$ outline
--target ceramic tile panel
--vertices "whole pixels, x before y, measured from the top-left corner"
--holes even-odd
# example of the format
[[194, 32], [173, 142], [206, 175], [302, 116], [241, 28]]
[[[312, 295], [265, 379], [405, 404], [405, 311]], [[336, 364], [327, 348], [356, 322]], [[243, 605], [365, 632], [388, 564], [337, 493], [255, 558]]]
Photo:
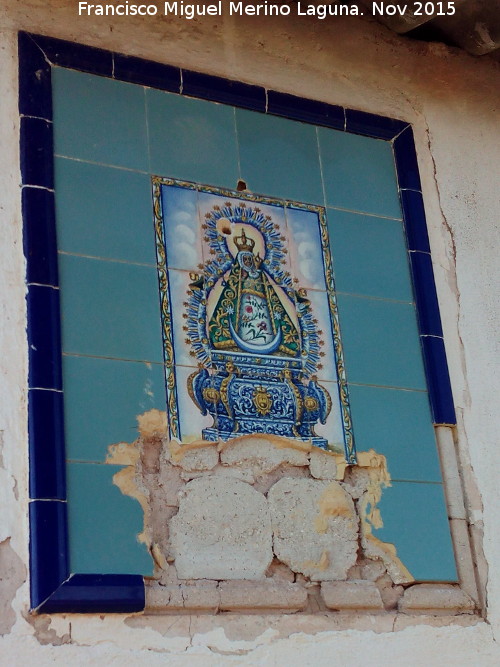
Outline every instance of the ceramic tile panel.
[[314, 427], [314, 433], [318, 436], [324, 438], [328, 441], [330, 449], [339, 453], [343, 453], [345, 448], [344, 439], [344, 434], [343, 405], [340, 396], [338, 383], [322, 381], [322, 384], [327, 391], [332, 401], [332, 406], [330, 412], [327, 417], [324, 424], [320, 420]]
[[29, 414], [29, 429], [28, 427], [30, 466], [29, 493], [31, 499], [51, 499], [64, 500], [66, 496], [65, 473], [65, 447], [63, 413], [63, 392], [52, 390], [30, 389], [28, 406]]
[[85, 258], [61, 254], [59, 258], [61, 293], [61, 311], [63, 352], [121, 359], [157, 362], [163, 363], [160, 323], [158, 316], [158, 305], [159, 301], [157, 271], [154, 267]]
[[289, 206], [285, 209], [288, 232], [291, 242], [289, 246], [290, 260], [293, 264], [294, 275], [302, 286], [308, 289], [320, 290], [325, 288], [325, 273], [322, 254], [320, 232], [317, 222], [317, 216], [315, 212]]
[[317, 327], [323, 342], [322, 348], [320, 353], [321, 357], [317, 372], [318, 377], [322, 380], [333, 382], [337, 377], [335, 350], [332, 331], [331, 312], [328, 293], [324, 291], [309, 290], [307, 294], [312, 306], [314, 317], [317, 321]]
[[347, 375], [349, 381], [358, 384], [365, 384], [426, 390], [426, 384], [415, 311], [415, 306], [409, 304], [338, 294], [339, 314], [344, 345]]
[[187, 443], [201, 439], [201, 435], [205, 429], [213, 428], [215, 433], [217, 430], [217, 418], [214, 419], [208, 412], [204, 416], [199, 409], [193, 408], [193, 400], [186, 389], [190, 384], [190, 378], [197, 375], [199, 371], [198, 367], [176, 366], [174, 370], [177, 384], [179, 388], [177, 395], [178, 425], [179, 430], [178, 435], [180, 442]]
[[328, 226], [331, 242], [337, 291], [380, 298], [412, 302], [413, 295], [403, 227], [401, 221], [368, 216], [332, 209], [327, 209]]
[[63, 376], [65, 411], [64, 416], [66, 439], [66, 455], [69, 460], [102, 463], [106, 460], [109, 446], [121, 442], [132, 443], [137, 437], [137, 417], [153, 409], [164, 410], [166, 397], [163, 365], [146, 362], [134, 362], [78, 356], [63, 356]]
[[55, 158], [55, 171], [57, 236], [59, 250], [74, 254], [146, 264], [156, 265], [152, 220], [150, 179], [147, 175], [63, 158]]
[[24, 253], [27, 260], [26, 282], [58, 287], [57, 252], [55, 217], [54, 192], [36, 187], [22, 187], [22, 204], [23, 216], [25, 220], [29, 219], [30, 223], [24, 225]]
[[384, 489], [378, 508], [383, 519], [383, 526], [378, 528], [374, 527], [372, 533], [375, 537], [396, 547], [397, 555], [416, 581], [438, 581], [457, 582], [457, 574], [446, 509], [442, 484], [406, 482], [392, 482], [390, 486]]
[[277, 117], [269, 116], [245, 110], [236, 109], [236, 116], [241, 172], [241, 177], [251, 191], [272, 196], [322, 205], [324, 202], [316, 132], [314, 126]]
[[385, 141], [318, 127], [318, 133], [326, 201], [327, 206], [368, 213], [375, 215], [400, 219], [401, 213], [393, 154], [391, 144]]
[[349, 384], [349, 392], [354, 434], [359, 451], [366, 451], [372, 448], [386, 457], [390, 477], [395, 480], [438, 482], [442, 481], [438, 452], [430, 411], [428, 392], [400, 390]]
[[189, 270], [195, 267], [203, 261], [198, 205], [198, 193], [196, 189], [176, 187], [172, 187], [169, 191], [169, 196], [162, 198], [162, 209], [165, 220], [165, 238], [168, 266], [174, 269], [180, 269]]
[[137, 500], [123, 494], [118, 486], [113, 482], [113, 477], [122, 470], [123, 466], [89, 463], [68, 463], [67, 468], [69, 546], [69, 563], [71, 572], [99, 574], [131, 574], [152, 575], [153, 562], [145, 544], [140, 543], [137, 539], [143, 528], [143, 512]]
[[144, 171], [148, 170], [148, 159], [145, 112], [144, 88], [105, 78], [61, 68], [54, 68], [52, 73], [54, 118], [54, 151], [56, 155], [76, 158], [102, 164], [118, 166], [130, 169]]
[[[30, 71], [26, 54], [42, 53], [22, 36], [20, 102], [22, 113], [41, 117], [21, 119], [21, 166], [23, 193], [28, 271], [29, 295], [30, 377], [30, 398], [32, 599], [35, 607], [51, 595], [57, 612], [57, 593], [71, 570], [75, 589], [96, 606], [75, 605], [74, 611], [107, 610], [104, 593], [126, 572], [140, 596], [129, 607], [109, 611], [133, 610], [144, 591], [140, 574], [151, 574], [152, 560], [137, 538], [143, 527], [140, 503], [122, 493], [112, 478], [123, 468], [104, 464], [108, 445], [136, 438], [136, 416], [154, 408], [167, 410], [171, 435], [183, 441], [227, 439], [245, 433], [266, 431], [337, 451], [343, 447], [348, 462], [355, 463], [354, 431], [359, 452], [373, 448], [386, 458], [391, 479], [379, 506], [384, 525], [372, 526], [374, 536], [396, 546], [398, 556], [417, 580], [456, 580], [421, 355], [424, 349], [434, 422], [455, 423], [442, 336], [418, 336], [403, 235], [396, 174], [397, 168], [409, 250], [429, 252], [412, 129], [404, 123], [193, 72], [178, 69], [43, 37], [37, 41], [55, 67], [33, 56], [36, 68]], [[422, 333], [438, 332], [431, 265], [428, 256], [413, 261]], [[56, 156], [55, 178], [61, 290], [64, 376], [61, 386], [58, 300], [53, 193], [38, 188], [53, 187], [53, 138]], [[66, 505], [69, 511], [70, 570], [66, 563]], [[67, 506], [63, 470], [65, 443], [67, 457]], [[239, 178], [247, 182], [248, 191], [234, 191]], [[64, 396], [66, 433], [61, 432]], [[329, 206], [329, 231], [324, 206]]]
[[152, 173], [209, 184], [235, 188], [239, 177], [237, 147], [234, 116], [234, 110], [228, 106], [150, 89], [146, 90], [149, 136], [149, 145]]
[[[266, 432], [312, 442], [319, 447], [336, 449], [342, 441], [350, 461], [355, 456], [351, 430], [347, 394], [338, 390], [337, 382], [346, 384], [324, 208], [230, 191], [168, 179], [154, 178], [157, 247], [167, 391], [167, 410], [171, 436], [184, 442], [195, 439], [226, 440], [245, 433]], [[170, 267], [170, 257], [176, 265], [190, 260], [188, 253], [183, 253], [181, 263], [176, 252], [170, 254], [168, 239], [174, 240], [178, 217], [176, 207], [184, 211], [186, 197], [190, 205], [189, 221], [193, 239], [201, 237], [204, 263], [196, 264], [198, 258], [193, 254], [189, 272]], [[311, 258], [321, 266], [315, 277], [318, 290], [305, 290], [300, 280], [306, 270], [313, 275], [306, 262]], [[307, 219], [309, 243], [300, 234], [300, 226]], [[198, 230], [192, 225], [195, 202], [198, 206]], [[334, 396], [323, 387], [321, 380], [329, 381]], [[313, 434], [316, 423], [324, 436]], [[198, 411], [203, 419], [193, 420]]]
[[30, 317], [28, 324], [28, 334], [29, 368], [28, 382], [30, 388], [61, 389], [61, 341], [59, 324], [61, 315], [60, 304], [60, 291], [52, 287], [37, 285], [29, 285], [27, 297], [27, 306]]
[[192, 350], [188, 340], [187, 341], [186, 321], [183, 316], [185, 312], [185, 303], [192, 280], [190, 277], [190, 272], [171, 269], [168, 273], [171, 308], [173, 348], [173, 364], [181, 366], [192, 366], [195, 362], [195, 357], [191, 354]]

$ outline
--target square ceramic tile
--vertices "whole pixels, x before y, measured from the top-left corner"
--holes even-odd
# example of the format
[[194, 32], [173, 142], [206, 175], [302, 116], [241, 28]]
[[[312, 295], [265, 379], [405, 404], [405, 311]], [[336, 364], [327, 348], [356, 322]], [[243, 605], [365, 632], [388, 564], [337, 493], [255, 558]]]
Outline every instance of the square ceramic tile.
[[285, 209], [286, 214], [288, 233], [290, 237], [289, 252], [293, 275], [301, 286], [318, 290], [325, 289], [325, 273], [318, 215], [316, 212], [295, 208], [289, 206]]
[[166, 397], [163, 365], [144, 362], [119, 361], [86, 357], [63, 356], [64, 416], [66, 439], [66, 456], [71, 460], [103, 463], [106, 459], [109, 446], [121, 442], [131, 443], [138, 437], [137, 418], [152, 409], [165, 411]]
[[373, 216], [366, 216], [328, 208], [327, 213], [330, 243], [332, 250], [337, 290], [341, 292], [412, 302], [413, 297], [404, 231], [401, 221], [378, 218]]
[[142, 361], [163, 362], [157, 268], [117, 262], [91, 259], [67, 255], [59, 255], [61, 294], [61, 309], [63, 352]]
[[372, 533], [377, 539], [395, 546], [397, 556], [416, 581], [458, 582], [442, 484], [406, 482], [392, 482], [391, 487], [383, 489], [381, 501], [377, 504], [383, 525], [379, 528], [374, 528]]
[[120, 489], [114, 482], [113, 478], [124, 466], [88, 463], [68, 463], [67, 468], [69, 551], [71, 572], [99, 574], [133, 574], [152, 575], [153, 562], [145, 544], [141, 544], [137, 539], [143, 528], [143, 511], [138, 501], [122, 493]]
[[241, 178], [246, 182], [248, 189], [253, 192], [310, 203], [323, 204], [323, 197], [316, 131], [314, 126], [290, 120], [238, 109], [236, 115], [241, 172]]
[[215, 103], [149, 89], [146, 91], [148, 111], [149, 142], [151, 158], [151, 169], [154, 174], [214, 185], [235, 188], [239, 176], [234, 114], [233, 108]]
[[104, 164], [125, 167], [129, 169], [148, 171], [148, 161], [144, 91], [142, 87], [109, 79], [62, 68], [52, 68], [54, 118], [54, 154]]
[[311, 303], [312, 316], [317, 320], [318, 331], [323, 342], [320, 353], [321, 357], [320, 364], [317, 374], [320, 379], [330, 382], [335, 381], [337, 377], [336, 364], [330, 311], [329, 295], [325, 292], [310, 290], [307, 293], [307, 297]]
[[55, 161], [56, 214], [58, 247], [61, 251], [82, 255], [155, 265], [154, 230], [152, 207], [151, 183], [147, 175], [57, 157]]
[[198, 207], [198, 192], [194, 189], [171, 186], [163, 189], [161, 201], [164, 224], [165, 242], [168, 267], [175, 269], [193, 270], [203, 261], [201, 240], [202, 236], [199, 222]]
[[392, 147], [390, 143], [382, 140], [350, 134], [324, 128], [318, 128], [321, 160], [327, 206], [337, 207], [350, 210], [401, 219], [401, 214]]
[[187, 326], [184, 316], [186, 312], [186, 308], [185, 304], [192, 281], [189, 272], [172, 269], [168, 273], [170, 300], [170, 304], [172, 319], [172, 328], [174, 351], [174, 365], [191, 366], [195, 361], [191, 346], [187, 338], [188, 334], [186, 330]]
[[189, 378], [198, 373], [199, 369], [192, 367], [176, 366], [175, 372], [177, 387], [178, 416], [179, 422], [179, 440], [186, 443], [202, 439], [202, 434], [205, 429], [210, 428], [217, 428], [216, 420], [209, 414], [203, 415], [193, 401], [188, 390], [188, 384]]
[[350, 384], [349, 392], [354, 434], [358, 451], [366, 451], [372, 447], [378, 453], [386, 456], [389, 473], [393, 480], [442, 482], [438, 453], [427, 392], [407, 391], [364, 386]]
[[357, 384], [367, 384], [414, 389], [427, 389], [414, 305], [338, 294], [338, 304], [348, 381]]
[[344, 430], [341, 401], [340, 400], [338, 384], [326, 381], [321, 383], [329, 394], [331, 401], [331, 408], [324, 425], [320, 422], [314, 426], [314, 431], [316, 435], [324, 438], [328, 441], [329, 449], [340, 453], [344, 453]]

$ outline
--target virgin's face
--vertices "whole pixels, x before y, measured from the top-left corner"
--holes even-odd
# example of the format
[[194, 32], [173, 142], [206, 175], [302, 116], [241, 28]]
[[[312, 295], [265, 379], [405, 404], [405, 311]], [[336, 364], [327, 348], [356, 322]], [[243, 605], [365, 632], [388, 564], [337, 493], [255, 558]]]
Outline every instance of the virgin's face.
[[254, 261], [253, 256], [249, 254], [245, 254], [242, 259], [243, 259], [243, 264], [245, 268], [250, 269], [254, 269]]

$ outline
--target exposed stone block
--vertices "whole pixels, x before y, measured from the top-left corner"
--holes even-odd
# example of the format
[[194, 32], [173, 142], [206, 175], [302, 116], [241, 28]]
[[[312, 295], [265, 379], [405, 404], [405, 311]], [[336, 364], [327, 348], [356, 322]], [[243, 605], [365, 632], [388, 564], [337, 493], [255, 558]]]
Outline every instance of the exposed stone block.
[[321, 594], [327, 607], [338, 610], [361, 610], [380, 611], [384, 610], [384, 605], [378, 588], [373, 582], [357, 580], [359, 581], [349, 581], [323, 582], [321, 585]]
[[264, 496], [249, 485], [236, 479], [211, 476], [193, 480], [187, 484], [181, 496], [178, 514], [172, 518], [170, 525], [170, 551], [174, 557], [179, 579], [262, 579], [273, 558], [271, 525], [267, 502]]
[[351, 467], [345, 472], [343, 487], [354, 499], [358, 499], [366, 492], [369, 487], [371, 478], [370, 477], [370, 470], [359, 467]]
[[274, 550], [277, 557], [294, 571], [302, 573], [317, 581], [345, 579], [348, 571], [355, 563], [357, 555], [358, 520], [356, 515], [353, 501], [337, 482], [331, 482], [308, 479], [297, 479], [283, 478], [270, 489], [268, 499], [271, 513], [274, 537]]
[[160, 477], [158, 483], [161, 489], [161, 502], [162, 502], [169, 506], [177, 507], [179, 503], [179, 492], [185, 486], [180, 476], [181, 472], [178, 468], [173, 467], [167, 464], [162, 466]]
[[282, 563], [276, 559], [274, 559], [269, 568], [267, 572], [267, 576], [276, 579], [291, 582], [295, 582], [295, 575], [291, 569], [286, 565]]
[[337, 468], [336, 459], [334, 455], [318, 448], [313, 448], [310, 454], [310, 471], [312, 476], [317, 479], [332, 480], [336, 480]]
[[232, 477], [248, 483], [253, 484], [255, 479], [251, 469], [243, 468], [235, 468], [217, 465], [214, 469], [205, 471], [181, 472], [181, 478], [186, 481], [190, 481], [197, 478], [211, 475], [223, 477]]
[[146, 611], [153, 612], [191, 610], [196, 611], [214, 611], [218, 610], [220, 597], [217, 582], [213, 581], [200, 581], [193, 584], [170, 585], [166, 586], [155, 584], [146, 587]]
[[442, 584], [417, 584], [406, 589], [405, 593], [399, 603], [399, 611], [408, 613], [447, 614], [472, 613], [475, 607], [474, 600], [457, 586]]
[[380, 577], [386, 573], [386, 568], [384, 564], [381, 560], [374, 560], [366, 559], [361, 566], [361, 578], [365, 580], [376, 581]]
[[306, 606], [308, 597], [306, 589], [299, 585], [288, 582], [267, 579], [263, 582], [233, 581], [225, 581], [220, 583], [220, 609], [230, 611], [254, 609], [279, 609], [289, 611], [298, 611]]
[[165, 452], [166, 459], [174, 465], [180, 467], [187, 472], [196, 471], [211, 470], [216, 466], [219, 460], [218, 452], [215, 443], [201, 447], [197, 447], [192, 449], [182, 448], [175, 450], [175, 456], [171, 451], [167, 446]]
[[[261, 472], [263, 473], [270, 472], [282, 464], [287, 463], [296, 466], [308, 466], [308, 456], [307, 452], [292, 447], [280, 446], [271, 440], [264, 437], [260, 438], [254, 436], [233, 442], [229, 442], [222, 450], [220, 455], [221, 461], [224, 465], [240, 465], [253, 468], [255, 473]], [[278, 438], [277, 443], [285, 442]]]

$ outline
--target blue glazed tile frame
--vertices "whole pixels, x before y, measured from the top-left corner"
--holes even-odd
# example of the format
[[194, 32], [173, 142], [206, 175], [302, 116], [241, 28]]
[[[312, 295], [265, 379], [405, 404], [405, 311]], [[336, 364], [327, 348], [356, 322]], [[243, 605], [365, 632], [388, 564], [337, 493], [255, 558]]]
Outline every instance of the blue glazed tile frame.
[[[107, 575], [71, 573], [69, 568], [65, 479], [65, 451], [63, 425], [63, 395], [61, 387], [61, 363], [58, 279], [56, 257], [54, 205], [51, 66], [63, 67], [170, 92], [228, 104], [251, 110], [388, 141], [393, 147], [408, 248], [410, 254], [421, 339], [433, 420], [436, 425], [454, 425], [456, 421], [431, 261], [416, 153], [411, 126], [402, 121], [302, 98], [252, 85], [177, 68], [62, 40], [20, 32], [19, 37], [19, 110], [21, 118], [21, 163], [24, 245], [27, 262], [28, 307], [28, 340], [43, 340], [47, 357], [38, 361], [37, 355], [30, 355], [29, 398], [30, 504], [30, 540], [31, 606], [40, 613], [63, 612], [135, 612], [145, 609], [144, 579], [138, 575]], [[41, 305], [48, 303], [49, 319]]]

